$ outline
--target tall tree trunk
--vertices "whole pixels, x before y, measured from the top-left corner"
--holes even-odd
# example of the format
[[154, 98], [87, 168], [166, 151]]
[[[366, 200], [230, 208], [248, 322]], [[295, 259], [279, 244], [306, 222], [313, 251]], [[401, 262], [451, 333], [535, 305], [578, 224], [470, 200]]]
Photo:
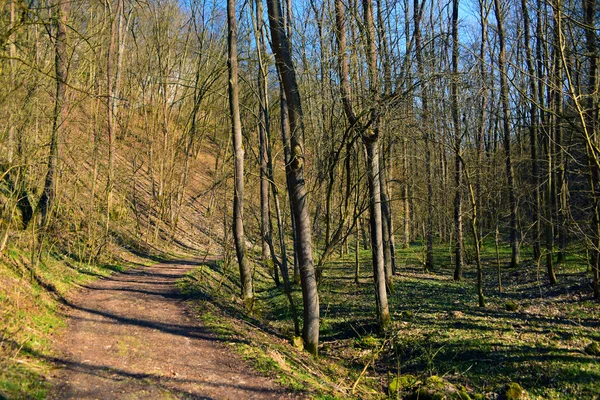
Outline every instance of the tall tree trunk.
[[[555, 162], [554, 196], [556, 229], [558, 234], [558, 241], [557, 264], [565, 263], [566, 259], [566, 225], [568, 217], [566, 207], [567, 186], [565, 170], [565, 164], [563, 136], [563, 129], [561, 120], [563, 112], [563, 88], [564, 77], [563, 70], [566, 66], [562, 64], [560, 47], [560, 37], [558, 31], [560, 28], [560, 23], [557, 19], [562, 13], [562, 1], [558, 0], [554, 6], [559, 10], [555, 14], [554, 54], [556, 53], [553, 70], [553, 82], [554, 130], [553, 135]], [[556, 284], [556, 277], [553, 270], [550, 279], [552, 284]]]
[[[14, 85], [16, 82], [16, 71], [15, 67], [16, 55], [16, 48], [14, 35], [16, 23], [15, 6], [15, 0], [11, 0], [10, 5], [10, 33], [8, 38], [9, 48], [9, 59], [10, 78]], [[12, 109], [9, 114], [8, 122], [7, 143], [7, 152], [6, 157], [9, 167], [11, 167], [14, 160], [15, 138], [15, 125], [14, 118], [15, 114]]]
[[592, 232], [593, 251], [592, 262], [594, 297], [600, 299], [600, 155], [597, 149], [599, 144], [598, 125], [598, 85], [597, 76], [599, 51], [598, 53], [596, 22], [597, 5], [596, 0], [583, 0], [586, 47], [588, 63], [585, 112], [583, 121], [586, 150], [590, 172], [590, 179], [593, 205]]
[[[284, 151], [284, 162], [287, 167], [291, 161], [291, 148], [289, 114], [289, 110], [283, 86], [280, 82], [280, 98], [281, 134]], [[290, 218], [292, 229], [291, 233], [293, 246], [293, 282], [296, 284], [301, 284], [301, 278], [297, 251], [296, 228], [295, 215], [291, 211]], [[293, 205], [290, 192], [288, 189], [288, 197], [290, 210], [293, 210]], [[286, 183], [289, 189], [290, 184], [288, 176], [286, 172]]]
[[458, 22], [459, 0], [453, 0], [452, 17], [452, 37], [453, 41], [452, 50], [452, 81], [451, 86], [452, 108], [452, 115], [455, 139], [455, 183], [456, 189], [454, 207], [455, 241], [455, 263], [454, 280], [458, 281], [462, 279], [463, 259], [463, 234], [462, 211], [462, 170], [461, 155], [462, 139], [459, 112], [458, 79], [458, 57], [459, 53], [458, 44]]
[[[255, 25], [254, 26], [258, 57], [257, 80], [259, 99], [258, 124], [259, 136], [260, 189], [261, 234], [262, 249], [261, 258], [264, 269], [269, 270], [269, 260], [274, 256], [272, 247], [272, 238], [270, 216], [269, 175], [268, 167], [269, 157], [269, 121], [267, 105], [267, 76], [264, 63], [263, 56], [266, 52], [263, 37], [263, 17], [262, 0], [255, 1], [256, 7]], [[280, 285], [278, 269], [278, 265], [274, 262], [273, 267], [274, 280], [277, 286]]]
[[[484, 162], [485, 144], [485, 135], [487, 124], [487, 115], [488, 93], [487, 72], [485, 58], [488, 33], [488, 19], [490, 11], [490, 7], [486, 0], [479, 0], [481, 31], [481, 39], [479, 55], [479, 62], [480, 76], [482, 84], [482, 89], [479, 118], [479, 124], [477, 138], [478, 172], [476, 176], [475, 188], [477, 200], [481, 216], [483, 214], [482, 177], [485, 166]], [[483, 247], [483, 219], [482, 217], [478, 229], [480, 243]]]
[[410, 247], [411, 236], [410, 235], [410, 224], [411, 220], [410, 213], [410, 196], [409, 173], [409, 165], [407, 147], [407, 142], [406, 138], [403, 138], [402, 144], [403, 158], [403, 174], [404, 178], [403, 187], [403, 212], [404, 210], [403, 221], [404, 235], [403, 246], [405, 249]]
[[370, 202], [370, 214], [371, 236], [373, 270], [379, 323], [379, 327], [384, 332], [391, 323], [386, 288], [386, 275], [384, 259], [382, 197], [381, 174], [379, 148], [380, 125], [378, 85], [377, 80], [377, 54], [375, 37], [374, 13], [372, 0], [363, 0], [364, 24], [366, 31], [366, 45], [369, 85], [369, 91], [371, 95], [371, 115], [372, 127], [364, 127], [361, 132], [367, 155], [367, 174], [369, 186]]
[[385, 160], [386, 156], [382, 153], [380, 158], [381, 162], [380, 164], [379, 183], [381, 192], [381, 209], [382, 217], [381, 219], [382, 241], [384, 260], [384, 267], [386, 280], [386, 284], [390, 293], [393, 292], [393, 285], [392, 281], [393, 273], [393, 232], [391, 231], [392, 227], [390, 226], [391, 220], [390, 200], [387, 195], [386, 184], [387, 178]]
[[356, 128], [361, 134], [367, 157], [367, 172], [369, 191], [370, 229], [373, 271], [376, 299], [376, 303], [379, 326], [382, 331], [386, 330], [391, 321], [389, 311], [386, 288], [386, 278], [384, 262], [382, 220], [380, 169], [379, 164], [380, 160], [378, 139], [379, 135], [379, 117], [377, 107], [378, 98], [377, 93], [377, 55], [376, 51], [373, 6], [371, 0], [363, 0], [364, 20], [368, 69], [369, 87], [371, 98], [370, 122], [373, 126], [364, 125], [356, 116], [351, 101], [349, 77], [350, 73], [346, 45], [345, 10], [341, 0], [335, 0], [336, 35], [338, 46], [342, 101], [345, 113], [350, 125]]
[[38, 209], [39, 207], [41, 218], [41, 226], [45, 227], [48, 225], [50, 213], [55, 201], [58, 182], [57, 172], [59, 153], [59, 145], [60, 139], [67, 126], [66, 120], [68, 111], [68, 104], [66, 100], [66, 93], [68, 78], [67, 30], [67, 23], [70, 6], [70, 1], [59, 1], [53, 6], [52, 27], [52, 39], [54, 43], [55, 55], [55, 63], [56, 85], [54, 111], [47, 171], [45, 179], [43, 192], [39, 200]]
[[234, 154], [234, 191], [233, 214], [233, 229], [236, 251], [240, 273], [242, 298], [247, 308], [252, 309], [254, 299], [251, 268], [247, 259], [243, 219], [244, 189], [244, 151], [242, 145], [242, 130], [239, 107], [238, 67], [237, 54], [237, 33], [236, 10], [236, 0], [228, 0], [227, 5], [228, 29], [229, 104], [230, 108], [232, 129], [232, 138]]
[[[393, 215], [389, 183], [392, 168], [390, 164], [392, 159], [393, 147], [395, 142], [387, 127], [384, 131], [381, 159], [381, 170], [380, 179], [382, 202], [382, 213], [384, 257], [387, 283], [389, 288], [392, 288], [392, 277], [396, 270], [395, 253], [395, 243], [393, 221]], [[383, 10], [389, 8], [386, 0], [378, 0], [377, 12], [378, 30], [383, 71], [383, 90], [386, 97], [391, 96], [392, 86], [392, 78], [390, 52], [388, 41], [388, 35], [383, 16]]]
[[[425, 161], [427, 194], [426, 205], [427, 209], [425, 227], [426, 252], [425, 269], [428, 271], [432, 270], [434, 265], [433, 248], [433, 189], [431, 159], [431, 147], [429, 119], [430, 119], [429, 113], [428, 94], [423, 86], [420, 90], [421, 95], [422, 113], [421, 117], [423, 134], [425, 145]], [[421, 30], [420, 26], [425, 0], [421, 5], [418, 0], [414, 0], [414, 5], [413, 10], [415, 46], [415, 50], [417, 63], [418, 77], [422, 82], [424, 79], [424, 65], [422, 51]]]
[[[561, 190], [560, 173], [560, 161], [559, 152], [563, 152], [560, 148], [562, 141], [562, 134], [560, 116], [562, 104], [562, 67], [559, 30], [560, 28], [560, 0], [555, 4], [557, 11], [554, 15], [554, 35], [552, 47], [552, 65], [550, 81], [550, 91], [549, 95], [550, 99], [552, 112], [551, 119], [551, 130], [548, 134], [548, 152], [549, 156], [548, 171], [549, 188], [550, 192], [548, 193], [549, 211], [552, 213], [549, 219], [549, 223], [555, 222], [548, 230], [548, 236], [552, 231], [552, 237], [547, 239], [554, 241], [554, 232], [559, 232], [561, 223], [559, 198]], [[552, 251], [547, 257], [547, 271], [549, 280], [552, 285], [556, 284], [557, 280], [554, 269], [552, 257]]]
[[[533, 184], [534, 197], [533, 206], [533, 233], [534, 231], [533, 247], [534, 259], [538, 260], [541, 255], [540, 248], [541, 226], [541, 199], [538, 152], [539, 129], [538, 106], [535, 101], [530, 101], [529, 112], [529, 123], [531, 166], [531, 180]], [[538, 90], [533, 55], [531, 47], [530, 19], [526, 0], [521, 0], [521, 10], [524, 22], [524, 43], [526, 54], [526, 61], [529, 85], [529, 94], [532, 99], [536, 98]]]
[[319, 327], [319, 302], [312, 250], [312, 236], [306, 189], [304, 177], [304, 159], [302, 138], [304, 133], [303, 115], [298, 85], [289, 47], [288, 35], [285, 30], [282, 19], [281, 5], [279, 0], [268, 0], [267, 2], [273, 49], [281, 82], [287, 99], [289, 112], [291, 160], [286, 166], [287, 182], [294, 216], [296, 245], [302, 289], [304, 309], [304, 319], [303, 332], [304, 348], [313, 355], [318, 355]]
[[[270, 211], [267, 206], [267, 222], [263, 219], [262, 223], [268, 222], [268, 229], [269, 235], [264, 238], [274, 266], [275, 283], [279, 285], [277, 269], [280, 271], [284, 286], [284, 291], [290, 305], [296, 337], [300, 335], [300, 327], [295, 302], [292, 295], [287, 259], [287, 249], [285, 241], [285, 235], [277, 187], [274, 176], [272, 164], [269, 109], [267, 92], [268, 86], [267, 78], [268, 74], [264, 56], [266, 52], [265, 44], [262, 0], [256, 0], [256, 28], [258, 48], [259, 79], [258, 79], [260, 103], [259, 118], [260, 123], [261, 179], [261, 200], [269, 195], [263, 195], [263, 183], [267, 183], [270, 187], [275, 209], [281, 257], [281, 261], [276, 257], [272, 236], [273, 231], [270, 216]], [[264, 212], [264, 205], [261, 203], [261, 212]], [[264, 161], [264, 176], [262, 175]]]
[[105, 229], [105, 238], [107, 238], [109, 233], [110, 217], [112, 203], [114, 180], [114, 164], [115, 142], [117, 126], [119, 87], [119, 80], [122, 61], [122, 51], [124, 16], [124, 0], [117, 0], [116, 16], [111, 15], [110, 42], [107, 57], [107, 90], [108, 94], [107, 109], [108, 156], [107, 165], [107, 179], [105, 192], [106, 200]]
[[512, 164], [509, 101], [506, 61], [506, 49], [503, 17], [500, 2], [499, 0], [494, 0], [494, 6], [498, 29], [499, 49], [499, 54], [498, 59], [500, 78], [500, 97], [502, 109], [503, 137], [507, 180], [507, 187], [509, 196], [510, 214], [511, 267], [517, 267], [519, 263], [519, 239], [517, 219], [517, 200], [515, 192], [514, 173]]

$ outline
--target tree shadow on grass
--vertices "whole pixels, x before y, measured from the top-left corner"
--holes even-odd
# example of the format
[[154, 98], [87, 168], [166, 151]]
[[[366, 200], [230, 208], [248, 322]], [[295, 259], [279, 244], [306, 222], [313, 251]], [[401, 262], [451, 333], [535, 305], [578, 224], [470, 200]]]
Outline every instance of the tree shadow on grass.
[[527, 388], [551, 387], [559, 390], [569, 385], [579, 385], [585, 388], [600, 380], [600, 369], [593, 371], [585, 368], [591, 361], [590, 357], [565, 349], [547, 346], [516, 345], [497, 343], [480, 343], [464, 340], [452, 341], [424, 339], [416, 343], [412, 342], [400, 347], [400, 357], [403, 361], [404, 372], [420, 373], [424, 371], [440, 374], [468, 374], [473, 382], [482, 386], [494, 380], [509, 381], [517, 381]]

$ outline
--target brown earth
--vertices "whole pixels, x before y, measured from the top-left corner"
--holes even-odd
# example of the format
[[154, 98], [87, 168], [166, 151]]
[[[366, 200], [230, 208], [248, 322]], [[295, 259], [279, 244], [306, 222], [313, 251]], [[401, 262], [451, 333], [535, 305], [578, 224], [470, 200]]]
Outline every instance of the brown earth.
[[175, 282], [195, 265], [191, 262], [171, 262], [148, 267], [140, 267], [100, 280], [71, 296], [67, 301], [68, 326], [55, 343], [57, 369], [50, 379], [52, 387], [49, 399], [265, 399], [298, 398], [297, 394], [288, 393], [274, 382], [253, 372], [241, 358], [200, 325], [198, 319], [193, 317], [189, 307], [177, 291]]

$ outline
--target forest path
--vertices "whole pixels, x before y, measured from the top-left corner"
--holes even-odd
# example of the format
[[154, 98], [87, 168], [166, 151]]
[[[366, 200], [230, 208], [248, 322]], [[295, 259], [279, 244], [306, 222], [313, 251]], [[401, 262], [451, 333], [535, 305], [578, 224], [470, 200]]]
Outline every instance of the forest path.
[[204, 329], [192, 315], [189, 307], [175, 286], [176, 281], [198, 264], [186, 261], [177, 261], [132, 269], [97, 281], [72, 295], [67, 302], [68, 326], [56, 340], [54, 348], [59, 356], [54, 359], [57, 368], [49, 379], [51, 384], [50, 399], [265, 399], [296, 398], [273, 382], [252, 372], [241, 358], [230, 350], [212, 334]]

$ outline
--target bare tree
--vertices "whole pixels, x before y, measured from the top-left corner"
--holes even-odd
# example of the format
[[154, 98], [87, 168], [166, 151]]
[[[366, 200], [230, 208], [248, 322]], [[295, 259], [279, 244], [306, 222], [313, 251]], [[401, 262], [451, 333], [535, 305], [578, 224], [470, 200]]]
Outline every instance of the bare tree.
[[454, 146], [455, 156], [455, 182], [456, 190], [455, 194], [454, 213], [455, 235], [455, 265], [454, 280], [462, 280], [463, 253], [463, 234], [462, 211], [462, 164], [460, 155], [462, 144], [462, 136], [460, 122], [458, 83], [459, 78], [458, 73], [459, 40], [458, 35], [458, 24], [459, 0], [453, 0], [452, 13], [452, 73], [451, 88], [452, 116], [455, 140]]
[[70, 1], [57, 0], [53, 7], [52, 13], [51, 38], [54, 44], [55, 58], [56, 89], [50, 145], [47, 171], [45, 179], [43, 192], [39, 200], [38, 207], [41, 217], [41, 223], [42, 227], [46, 227], [49, 221], [49, 216], [55, 201], [56, 195], [58, 174], [59, 145], [61, 137], [67, 126], [67, 116], [69, 104], [66, 99], [66, 93], [68, 82], [67, 24], [70, 7]]
[[238, 67], [237, 52], [236, 0], [228, 0], [227, 6], [228, 26], [228, 55], [229, 77], [229, 103], [231, 116], [233, 146], [234, 152], [234, 192], [233, 215], [233, 227], [235, 244], [240, 273], [242, 298], [247, 308], [252, 309], [254, 298], [251, 269], [246, 254], [246, 247], [244, 231], [243, 211], [244, 201], [244, 151], [242, 145], [242, 129], [239, 106]]
[[[428, 94], [425, 87], [421, 87], [420, 91], [421, 103], [421, 117], [422, 123], [421, 127], [425, 144], [425, 170], [427, 191], [426, 208], [427, 206], [425, 228], [426, 252], [425, 269], [429, 271], [433, 268], [434, 264], [433, 249], [433, 205], [434, 207], [431, 157], [431, 136], [429, 122], [430, 120]], [[421, 29], [421, 21], [425, 4], [425, 0], [420, 5], [419, 0], [414, 0], [413, 11], [413, 15], [415, 46], [415, 52], [417, 64], [417, 75], [422, 84], [425, 78]]]
[[304, 174], [304, 154], [303, 143], [304, 127], [302, 107], [296, 76], [289, 47], [288, 35], [285, 29], [282, 18], [281, 5], [279, 0], [267, 0], [272, 46], [281, 83], [283, 87], [288, 105], [290, 130], [289, 147], [292, 155], [286, 166], [287, 183], [291, 201], [294, 218], [295, 242], [302, 288], [304, 308], [304, 319], [303, 332], [304, 348], [316, 356], [318, 352], [319, 330], [319, 299], [312, 250], [312, 231], [309, 214]]
[[502, 123], [506, 173], [507, 177], [507, 188], [509, 197], [510, 219], [511, 268], [519, 265], [519, 234], [517, 222], [517, 200], [515, 192], [514, 173], [512, 162], [511, 144], [510, 111], [506, 62], [506, 48], [504, 26], [504, 11], [501, 7], [499, 0], [494, 0], [494, 7], [498, 30], [499, 49], [498, 62], [500, 77], [500, 97], [502, 110]]
[[355, 129], [361, 136], [366, 151], [369, 194], [370, 225], [373, 274], [375, 285], [376, 303], [379, 326], [384, 331], [390, 323], [390, 318], [386, 288], [386, 280], [383, 247], [382, 215], [381, 204], [381, 192], [379, 144], [379, 120], [377, 76], [377, 59], [372, 0], [363, 0], [363, 6], [367, 65], [369, 82], [369, 91], [371, 95], [370, 108], [366, 114], [368, 118], [364, 122], [355, 112], [351, 100], [351, 91], [348, 79], [350, 74], [346, 44], [345, 10], [341, 0], [335, 0], [336, 34], [338, 46], [342, 100], [346, 116], [351, 127]]

